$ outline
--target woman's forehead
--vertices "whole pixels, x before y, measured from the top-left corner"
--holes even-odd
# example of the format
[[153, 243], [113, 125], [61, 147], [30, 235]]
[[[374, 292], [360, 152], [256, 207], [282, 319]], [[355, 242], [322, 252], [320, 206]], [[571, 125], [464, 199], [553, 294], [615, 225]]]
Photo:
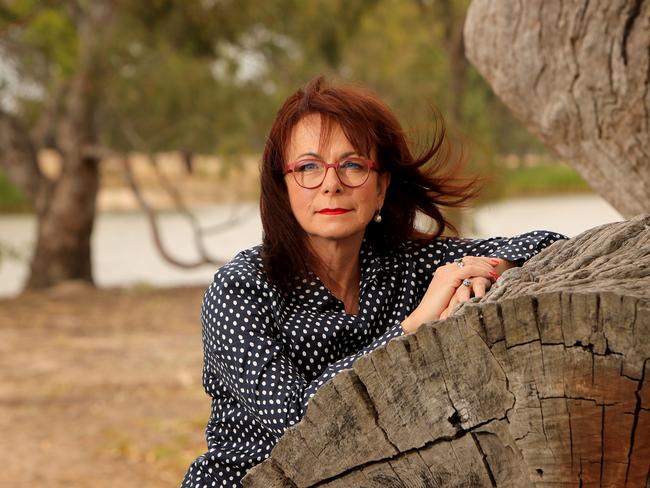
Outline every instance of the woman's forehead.
[[361, 148], [357, 148], [348, 138], [341, 124], [333, 118], [323, 117], [319, 114], [309, 114], [299, 120], [293, 128], [288, 141], [287, 154], [291, 156], [296, 156], [303, 153], [310, 152], [322, 155], [330, 151], [339, 152], [350, 152], [351, 150], [363, 152]]

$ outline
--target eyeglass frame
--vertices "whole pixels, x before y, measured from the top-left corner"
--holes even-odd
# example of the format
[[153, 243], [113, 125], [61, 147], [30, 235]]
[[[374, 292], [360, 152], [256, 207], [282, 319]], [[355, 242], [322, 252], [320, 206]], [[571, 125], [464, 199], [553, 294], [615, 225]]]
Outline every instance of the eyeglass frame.
[[[327, 163], [324, 159], [316, 157], [302, 158], [289, 165], [283, 173], [285, 176], [290, 173], [294, 173], [294, 179], [299, 186], [306, 189], [315, 189], [320, 187], [324, 182], [327, 175], [327, 171], [331, 168], [333, 168], [338, 179], [343, 186], [350, 188], [357, 188], [362, 186], [367, 182], [371, 170], [379, 171], [379, 167], [377, 163], [370, 159], [357, 156], [343, 156], [334, 163]], [[350, 185], [343, 182], [337, 170], [341, 162], [346, 160], [354, 160], [361, 161], [368, 164], [368, 172], [366, 177], [363, 182], [357, 185]], [[318, 185], [312, 186], [303, 186], [298, 180], [296, 176], [295, 167], [305, 161], [315, 161], [323, 163], [325, 169], [322, 180]]]

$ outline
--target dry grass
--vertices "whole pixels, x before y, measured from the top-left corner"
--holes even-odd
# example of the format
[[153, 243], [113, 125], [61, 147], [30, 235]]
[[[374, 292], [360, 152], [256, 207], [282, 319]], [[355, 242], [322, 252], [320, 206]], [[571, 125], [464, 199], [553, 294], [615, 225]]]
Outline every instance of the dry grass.
[[0, 472], [0, 486], [23, 487], [163, 487], [178, 486], [188, 464], [205, 449], [203, 431], [209, 410], [209, 401], [202, 390], [199, 309], [203, 288], [185, 288], [165, 290], [126, 290], [62, 289], [0, 301], [0, 453], [4, 467]]

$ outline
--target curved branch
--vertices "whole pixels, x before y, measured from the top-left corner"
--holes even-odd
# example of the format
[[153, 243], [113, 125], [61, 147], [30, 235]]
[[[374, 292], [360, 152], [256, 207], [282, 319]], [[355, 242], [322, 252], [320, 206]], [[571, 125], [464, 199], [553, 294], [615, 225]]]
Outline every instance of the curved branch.
[[188, 219], [193, 229], [195, 243], [200, 255], [199, 259], [192, 262], [182, 261], [172, 256], [165, 247], [161, 237], [158, 222], [158, 217], [156, 212], [146, 201], [141, 192], [133, 173], [129, 159], [125, 155], [121, 159], [126, 179], [138, 202], [145, 214], [149, 223], [155, 245], [163, 259], [172, 265], [186, 269], [191, 269], [196, 268], [205, 264], [211, 264], [219, 266], [223, 265], [225, 261], [212, 259], [208, 254], [203, 243], [203, 231], [200, 227], [197, 219], [187, 208], [182, 201], [179, 194], [173, 190], [177, 197], [177, 204], [180, 204], [181, 211]]
[[[160, 169], [155, 155], [148, 151], [147, 158], [156, 175], [157, 179], [161, 186], [170, 197], [176, 210], [187, 218], [192, 228], [193, 232], [195, 245], [204, 263], [215, 263], [209, 256], [204, 244], [204, 237], [210, 234], [216, 234], [228, 229], [239, 222], [245, 217], [251, 214], [251, 210], [247, 210], [243, 212], [233, 212], [223, 221], [207, 227], [201, 227], [196, 217], [189, 209], [185, 203], [180, 193], [167, 177]], [[148, 147], [143, 138], [133, 128], [131, 124], [127, 121], [124, 125], [124, 135], [133, 147]], [[139, 202], [146, 214], [148, 212], [142, 204], [144, 200], [137, 190], [134, 191]], [[184, 155], [186, 159], [185, 163], [189, 173], [191, 170], [191, 155]], [[135, 182], [131, 174], [131, 181]], [[168, 261], [172, 264], [176, 263]]]
[[180, 193], [164, 174], [160, 169], [155, 155], [149, 153], [147, 157], [151, 164], [157, 177], [159, 182], [163, 188], [171, 198], [177, 210], [186, 217], [192, 227], [194, 238], [194, 242], [201, 258], [207, 263], [213, 262], [208, 256], [203, 239], [204, 232], [200, 225], [196, 216], [188, 208]]

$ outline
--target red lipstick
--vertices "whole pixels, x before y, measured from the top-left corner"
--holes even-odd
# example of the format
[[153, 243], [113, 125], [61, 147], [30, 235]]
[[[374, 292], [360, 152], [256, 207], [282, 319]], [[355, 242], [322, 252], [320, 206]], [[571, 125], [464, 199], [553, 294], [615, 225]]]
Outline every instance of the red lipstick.
[[344, 214], [350, 211], [350, 209], [338, 208], [325, 208], [317, 212], [324, 215], [339, 215]]

